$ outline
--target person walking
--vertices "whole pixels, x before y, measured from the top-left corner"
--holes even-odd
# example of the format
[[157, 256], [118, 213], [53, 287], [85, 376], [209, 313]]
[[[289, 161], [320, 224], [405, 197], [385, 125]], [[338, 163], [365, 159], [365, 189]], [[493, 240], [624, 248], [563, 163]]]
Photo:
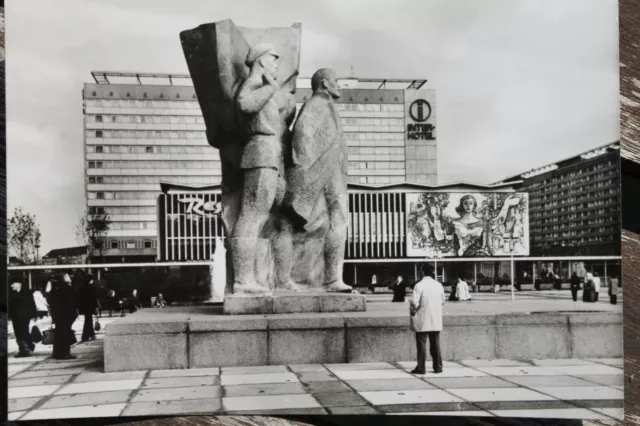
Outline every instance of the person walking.
[[457, 300], [463, 302], [467, 302], [471, 300], [468, 283], [461, 277], [459, 277], [456, 289], [456, 296]]
[[577, 303], [577, 298], [578, 292], [580, 288], [580, 278], [575, 271], [573, 273], [570, 280], [570, 288], [572, 296], [573, 301]]
[[75, 297], [71, 284], [71, 280], [68, 274], [64, 274], [63, 282], [57, 281], [53, 283], [49, 301], [52, 319], [55, 327], [53, 349], [53, 358], [59, 360], [74, 359], [77, 357], [70, 354], [70, 347], [76, 340], [72, 326], [78, 316]]
[[618, 276], [613, 276], [610, 281], [609, 292], [610, 300], [610, 304], [615, 305], [617, 304], [617, 297], [619, 293], [619, 281], [617, 277]]
[[19, 350], [15, 358], [29, 357], [35, 349], [35, 345], [32, 341], [29, 326], [31, 320], [37, 318], [36, 307], [33, 296], [28, 288], [18, 281], [11, 285], [12, 289], [9, 302], [9, 314], [12, 322], [14, 334]]
[[84, 325], [81, 339], [83, 343], [91, 340], [95, 340], [95, 334], [93, 322], [93, 316], [96, 312], [98, 307], [97, 294], [93, 277], [89, 275], [84, 284], [79, 290], [78, 295], [78, 310], [80, 314], [84, 316]]
[[417, 367], [411, 372], [414, 374], [425, 374], [426, 370], [426, 342], [428, 337], [429, 343], [429, 347], [434, 373], [442, 373], [443, 369], [443, 364], [439, 340], [440, 334], [443, 328], [442, 314], [443, 306], [445, 302], [445, 295], [443, 285], [435, 280], [432, 272], [422, 275], [422, 279], [414, 287], [410, 305], [411, 323], [411, 330], [415, 332], [417, 349]]
[[593, 273], [594, 289], [595, 294], [594, 295], [595, 299], [594, 302], [598, 302], [599, 298], [599, 294], [601, 286], [601, 282], [599, 277], [597, 273]]
[[405, 302], [406, 294], [406, 285], [403, 280], [403, 277], [399, 275], [397, 278], [397, 281], [393, 288], [393, 297], [392, 302]]
[[371, 285], [370, 283], [369, 289], [372, 294], [375, 293], [375, 287], [377, 284], [377, 278], [375, 274], [373, 274], [371, 280]]
[[595, 303], [595, 283], [593, 275], [591, 273], [587, 273], [585, 278], [585, 282], [583, 288], [583, 301], [589, 303]]
[[33, 293], [33, 297], [36, 307], [36, 313], [38, 319], [43, 319], [44, 317], [49, 315], [49, 308], [48, 303], [43, 293], [40, 289], [41, 287], [36, 289]]
[[129, 305], [130, 313], [133, 313], [141, 309], [141, 305], [139, 295], [138, 297], [137, 289], [133, 289], [132, 293], [129, 300]]

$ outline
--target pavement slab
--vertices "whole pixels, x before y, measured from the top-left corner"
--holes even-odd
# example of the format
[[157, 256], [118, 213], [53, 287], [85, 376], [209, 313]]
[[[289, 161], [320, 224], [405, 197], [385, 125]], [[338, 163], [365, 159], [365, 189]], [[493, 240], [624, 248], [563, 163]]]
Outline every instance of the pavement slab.
[[[301, 383], [273, 383], [271, 384], [258, 384], [240, 385], [224, 386], [224, 395], [228, 397], [256, 396], [263, 395], [275, 395], [298, 394], [303, 394], [308, 392]], [[334, 383], [332, 382], [319, 382], [322, 383]], [[345, 387], [347, 391], [349, 389]]]
[[380, 391], [410, 390], [431, 389], [435, 389], [434, 386], [424, 381], [417, 378], [405, 378], [401, 379], [383, 379], [361, 380], [348, 380], [346, 382], [350, 387], [359, 392]]
[[295, 373], [318, 372], [326, 372], [328, 371], [323, 364], [303, 364], [301, 365], [289, 365], [290, 370], [294, 372]]
[[207, 386], [216, 386], [220, 385], [220, 376], [197, 376], [195, 377], [182, 377], [164, 378], [146, 379], [142, 385], [141, 389], [164, 388], [186, 387]]
[[49, 409], [40, 409], [31, 411], [27, 413], [20, 419], [20, 421], [59, 418], [59, 419], [68, 418], [103, 417], [119, 417], [127, 404], [122, 403], [120, 404], [114, 404], [95, 406], [90, 405], [86, 406], [67, 407], [63, 408]]
[[57, 385], [66, 384], [74, 376], [70, 375], [63, 375], [59, 376], [52, 376], [40, 378], [14, 379], [10, 379], [8, 385], [9, 387], [14, 388], [26, 386], [51, 385]]
[[8, 412], [26, 411], [31, 409], [43, 399], [43, 397], [30, 397], [28, 398], [19, 398], [15, 399], [9, 398], [8, 401]]
[[221, 384], [224, 386], [254, 384], [277, 383], [298, 383], [299, 381], [295, 374], [291, 373], [271, 373], [261, 374], [257, 373], [249, 374], [236, 374], [226, 375], [223, 373], [221, 380]]
[[322, 408], [316, 400], [311, 395], [305, 394], [291, 394], [287, 395], [276, 395], [258, 396], [236, 397], [226, 397], [222, 398], [223, 409], [225, 412], [244, 411], [250, 411], [262, 414], [267, 410], [291, 409], [314, 408]]
[[138, 388], [142, 382], [142, 379], [131, 379], [129, 380], [118, 380], [94, 382], [82, 383], [73, 383], [65, 385], [54, 393], [58, 395], [63, 394], [83, 394], [95, 392], [101, 392], [123, 390], [133, 390]]
[[166, 401], [138, 402], [129, 404], [123, 412], [121, 416], [155, 416], [170, 415], [203, 414], [211, 414], [218, 413], [221, 409], [221, 403], [220, 398], [210, 398], [206, 399], [200, 399], [180, 400]]
[[152, 370], [149, 375], [149, 378], [157, 378], [180, 377], [210, 376], [216, 376], [220, 375], [220, 369], [217, 367], [213, 368], [191, 369], [154, 370]]
[[314, 393], [313, 396], [323, 407], [346, 406], [358, 406], [367, 405], [367, 401], [362, 398], [361, 396], [356, 393], [352, 392], [345, 392], [341, 393]]
[[92, 405], [93, 406], [109, 404], [126, 403], [129, 399], [133, 391], [131, 390], [117, 390], [119, 391], [96, 392], [75, 394], [55, 395], [48, 399], [39, 409], [48, 409], [68, 407]]
[[554, 375], [552, 376], [501, 376], [500, 378], [513, 384], [529, 388], [542, 387], [549, 386], [553, 387], [574, 386], [593, 386], [593, 383], [576, 377], [559, 375]]
[[445, 389], [458, 389], [491, 388], [509, 388], [518, 387], [518, 385], [496, 377], [486, 376], [481, 376], [479, 377], [434, 377], [424, 378], [424, 381], [438, 388]]
[[478, 388], [456, 389], [448, 389], [449, 392], [467, 401], [474, 402], [499, 401], [538, 401], [553, 400], [554, 398], [545, 394], [531, 390], [522, 388], [502, 388]]
[[376, 415], [383, 414], [374, 408], [369, 406], [347, 406], [343, 407], [326, 407], [330, 414], [337, 415], [373, 415], [378, 414]]
[[138, 390], [130, 402], [172, 401], [177, 400], [202, 399], [208, 399], [219, 398], [222, 392], [220, 386], [201, 386], [197, 387], [166, 388]]
[[299, 380], [304, 383], [318, 382], [323, 381], [334, 381], [338, 380], [337, 377], [332, 374], [328, 371], [321, 371], [315, 372], [306, 372], [298, 373]]
[[376, 391], [360, 392], [360, 395], [372, 404], [377, 406], [382, 405], [411, 404], [449, 402], [462, 402], [462, 399], [442, 390], [436, 389], [430, 390], [409, 390], [387, 391]]
[[503, 359], [483, 360], [463, 360], [459, 362], [465, 366], [474, 367], [508, 367], [527, 366], [531, 366], [531, 363], [525, 361], [511, 360]]
[[495, 410], [490, 412], [496, 416], [505, 417], [520, 417], [535, 418], [558, 419], [579, 419], [602, 420], [608, 419], [608, 416], [603, 414], [599, 414], [587, 409], [577, 408], [570, 408], [566, 409], [544, 409], [522, 410]]

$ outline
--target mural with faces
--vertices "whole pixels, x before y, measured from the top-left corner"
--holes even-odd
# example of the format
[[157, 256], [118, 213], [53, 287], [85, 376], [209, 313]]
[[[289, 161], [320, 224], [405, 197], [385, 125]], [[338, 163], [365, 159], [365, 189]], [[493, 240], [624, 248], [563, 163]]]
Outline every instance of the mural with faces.
[[430, 192], [428, 193], [411, 193], [406, 195], [407, 209], [407, 254], [411, 256], [430, 257], [479, 257], [524, 256], [529, 255], [528, 193], [498, 193]]

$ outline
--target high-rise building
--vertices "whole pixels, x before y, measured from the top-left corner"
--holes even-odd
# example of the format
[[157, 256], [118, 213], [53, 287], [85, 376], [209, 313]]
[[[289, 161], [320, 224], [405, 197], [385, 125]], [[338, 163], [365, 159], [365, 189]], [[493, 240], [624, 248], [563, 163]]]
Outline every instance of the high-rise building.
[[[218, 184], [222, 180], [218, 151], [207, 144], [205, 126], [189, 75], [93, 72], [94, 83], [85, 83], [83, 93], [84, 111], [85, 193], [89, 211], [108, 213], [112, 222], [104, 251], [105, 259], [111, 261], [154, 261], [157, 255], [157, 201], [160, 181], [194, 186]], [[374, 185], [413, 182], [428, 185], [437, 185], [437, 157], [435, 91], [423, 89], [426, 79], [362, 79], [350, 77], [339, 79], [342, 96], [337, 103], [349, 152], [349, 182]], [[309, 78], [299, 78], [296, 99], [299, 107], [312, 96]]]
[[514, 186], [516, 190], [529, 193], [530, 241], [532, 256], [611, 256], [620, 255], [621, 216], [620, 179], [620, 144], [616, 142], [527, 172], [501, 181], [501, 183], [522, 181]]

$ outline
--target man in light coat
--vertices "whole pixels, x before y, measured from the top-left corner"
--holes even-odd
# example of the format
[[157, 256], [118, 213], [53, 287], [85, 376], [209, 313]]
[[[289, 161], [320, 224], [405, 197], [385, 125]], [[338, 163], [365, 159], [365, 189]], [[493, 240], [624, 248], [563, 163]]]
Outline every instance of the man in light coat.
[[411, 372], [414, 374], [425, 374], [426, 370], [426, 345], [427, 337], [429, 340], [429, 347], [432, 360], [434, 373], [441, 373], [443, 369], [443, 364], [439, 341], [440, 333], [443, 327], [442, 314], [443, 305], [445, 301], [445, 293], [442, 284], [435, 280], [432, 273], [423, 274], [423, 279], [415, 285], [410, 305], [411, 321], [411, 330], [416, 333], [417, 355], [417, 367]]
[[595, 286], [595, 302], [598, 302], [599, 298], [599, 294], [601, 286], [601, 282], [599, 277], [597, 273], [593, 273], [593, 279]]
[[456, 292], [457, 300], [461, 302], [468, 302], [471, 298], [469, 291], [469, 287], [466, 281], [461, 277], [458, 278], [458, 283], [456, 288]]

